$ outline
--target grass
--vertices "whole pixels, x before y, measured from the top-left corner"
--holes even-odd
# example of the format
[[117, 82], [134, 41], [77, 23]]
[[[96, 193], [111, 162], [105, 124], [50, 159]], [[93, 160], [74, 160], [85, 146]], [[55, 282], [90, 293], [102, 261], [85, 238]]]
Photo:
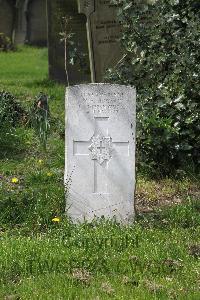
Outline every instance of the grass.
[[[199, 221], [191, 224], [185, 228], [176, 220], [168, 221], [167, 227], [161, 212], [161, 217], [158, 223], [153, 219], [146, 220], [146, 226], [138, 221], [133, 227], [122, 228], [116, 224], [103, 223], [90, 225], [75, 226], [63, 220], [62, 222], [50, 227], [46, 232], [26, 235], [18, 229], [12, 232], [1, 233], [1, 254], [0, 259], [2, 283], [0, 290], [0, 295], [17, 295], [24, 299], [159, 299], [199, 299], [199, 256], [200, 246], [195, 253], [194, 246], [199, 244]], [[198, 213], [194, 208], [189, 218]]]
[[4, 53], [0, 53], [0, 90], [4, 89], [8, 90], [19, 98], [25, 105], [29, 106], [33, 100], [41, 91], [48, 94], [50, 99], [50, 104], [54, 112], [55, 117], [59, 115], [62, 119], [64, 116], [64, 109], [60, 110], [60, 105], [64, 106], [64, 95], [65, 91], [64, 86], [56, 84], [48, 80], [48, 62], [47, 49], [45, 48], [40, 49], [29, 47], [22, 46], [24, 47], [19, 47], [18, 51], [14, 52]]
[[[196, 179], [187, 177], [177, 180], [167, 178], [157, 181], [146, 178], [139, 175], [137, 181], [137, 206], [139, 213], [136, 222], [130, 226], [122, 227], [112, 222], [101, 221], [91, 224], [73, 225], [63, 214], [65, 204], [63, 184], [64, 150], [63, 130], [64, 126], [64, 86], [53, 83], [47, 79], [47, 50], [27, 47], [21, 47], [18, 52], [0, 53], [0, 90], [5, 89], [15, 94], [25, 107], [31, 106], [35, 96], [41, 91], [50, 95], [50, 110], [55, 123], [51, 134], [48, 139], [47, 152], [44, 152], [33, 130], [26, 127], [21, 127], [17, 129], [15, 138], [8, 141], [9, 151], [0, 151], [0, 239], [1, 243], [0, 254], [0, 299], [116, 299], [200, 299], [199, 285], [200, 281], [200, 224], [199, 183]], [[52, 222], [54, 216], [59, 216], [61, 221], [56, 223]], [[11, 182], [14, 177], [18, 179], [17, 183]]]

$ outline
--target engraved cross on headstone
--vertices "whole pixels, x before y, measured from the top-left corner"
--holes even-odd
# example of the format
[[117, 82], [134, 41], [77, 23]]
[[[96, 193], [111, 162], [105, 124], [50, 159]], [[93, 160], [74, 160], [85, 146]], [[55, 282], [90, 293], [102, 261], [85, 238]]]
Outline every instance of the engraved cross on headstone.
[[125, 142], [117, 141], [112, 141], [112, 137], [109, 136], [108, 124], [109, 124], [109, 117], [95, 117], [95, 129], [94, 134], [89, 141], [83, 141], [77, 140], [73, 142], [73, 154], [76, 155], [82, 156], [86, 155], [91, 157], [94, 162], [94, 168], [93, 175], [94, 173], [93, 189], [93, 193], [97, 193], [106, 194], [108, 193], [107, 179], [109, 167], [109, 162], [112, 158], [112, 155], [117, 155], [115, 154], [129, 156], [129, 141]]
[[98, 150], [99, 148], [100, 154], [102, 154], [102, 150], [105, 149], [105, 146], [103, 146], [103, 143], [104, 142], [100, 141], [100, 146], [97, 147]]
[[[65, 170], [65, 181], [67, 186], [66, 205], [67, 214], [76, 222], [92, 221], [97, 218], [114, 219], [125, 224], [132, 222], [134, 215], [135, 168], [135, 134], [136, 112], [136, 95], [134, 87], [112, 84], [100, 84], [84, 84], [68, 87], [66, 93], [66, 115], [65, 119], [66, 129], [66, 140], [65, 155], [66, 159]], [[95, 4], [104, 5], [104, 3], [110, 3], [109, 0], [96, 0]]]

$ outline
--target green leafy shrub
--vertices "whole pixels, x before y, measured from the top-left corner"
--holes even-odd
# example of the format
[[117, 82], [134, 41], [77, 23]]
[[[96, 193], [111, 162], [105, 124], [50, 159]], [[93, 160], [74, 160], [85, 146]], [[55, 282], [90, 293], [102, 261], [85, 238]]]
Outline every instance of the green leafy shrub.
[[13, 95], [5, 91], [0, 91], [0, 146], [1, 144], [0, 151], [1, 156], [2, 154], [10, 151], [14, 148], [16, 148], [16, 145], [20, 145], [19, 137], [18, 133], [20, 131], [18, 127], [26, 121], [27, 115], [25, 111], [17, 101]]
[[10, 39], [10, 38], [7, 37], [4, 33], [0, 33], [0, 52], [2, 51], [6, 52], [14, 49], [13, 45]]
[[16, 100], [14, 96], [8, 92], [4, 91], [0, 91], [0, 128], [5, 127], [3, 126], [15, 127], [20, 123], [25, 115], [25, 111], [24, 110]]
[[140, 165], [152, 171], [156, 170], [165, 175], [192, 164], [194, 171], [198, 171], [200, 166], [200, 110], [199, 79], [200, 67], [199, 63], [200, 29], [200, 5], [198, 0], [174, 0], [140, 1], [121, 0], [113, 2], [121, 3], [120, 18], [124, 25], [124, 32], [122, 40], [126, 53], [116, 69], [110, 74], [109, 79], [116, 82], [133, 85], [137, 88], [138, 130], [138, 157]]

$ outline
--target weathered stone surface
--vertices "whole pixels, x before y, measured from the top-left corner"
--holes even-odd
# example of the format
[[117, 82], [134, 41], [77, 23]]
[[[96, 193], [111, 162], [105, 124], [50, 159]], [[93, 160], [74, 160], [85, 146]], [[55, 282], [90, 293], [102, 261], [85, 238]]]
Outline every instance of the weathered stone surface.
[[70, 18], [68, 26], [65, 34], [73, 33], [74, 48], [77, 48], [77, 53], [80, 55], [81, 63], [78, 60], [74, 65], [70, 64], [71, 55], [70, 50], [69, 44], [67, 41], [66, 61], [67, 59], [67, 68], [69, 79], [69, 84], [74, 84], [86, 82], [90, 81], [89, 61], [88, 54], [87, 38], [86, 25], [86, 20], [85, 16], [78, 14], [78, 9], [76, 0], [67, 0], [69, 1], [61, 0], [47, 0], [48, 22], [48, 38], [49, 60], [49, 77], [55, 80], [67, 83], [67, 78], [65, 70], [65, 60], [64, 62], [65, 55], [64, 42], [59, 41], [61, 38], [60, 33], [65, 31], [63, 24], [63, 17], [68, 19]]
[[27, 4], [26, 10], [27, 20], [27, 39], [28, 43], [32, 45], [45, 46], [47, 45], [47, 17], [46, 4], [46, 0], [29, 0]]
[[129, 222], [134, 216], [134, 198], [135, 176], [135, 119], [136, 101], [135, 88], [120, 85], [98, 84], [90, 84], [68, 87], [66, 95], [66, 157], [65, 180], [68, 185], [67, 212], [74, 221], [82, 221], [85, 219], [90, 221], [96, 217], [115, 218], [124, 223]]
[[26, 15], [27, 7], [27, 0], [16, 1], [16, 8], [15, 27], [15, 43], [18, 44], [23, 44], [26, 42], [27, 36], [27, 13]]
[[0, 0], [0, 33], [3, 33], [10, 38], [12, 38], [13, 31], [14, 27], [14, 12], [15, 14], [14, 7], [14, 1], [10, 0]]
[[32, 45], [43, 46], [47, 46], [47, 23], [46, 4], [46, 0], [17, 0], [19, 1], [11, 0], [0, 0], [0, 32], [2, 32], [12, 39], [13, 43], [19, 44], [28, 43]]
[[90, 58], [90, 63], [92, 82], [102, 82], [105, 75], [107, 69], [115, 66], [121, 58], [122, 58], [123, 54], [120, 42], [120, 38], [122, 33], [122, 26], [119, 22], [117, 16], [118, 9], [117, 5], [111, 4], [111, 0], [78, 0], [79, 8], [79, 12], [86, 15], [87, 19], [88, 42], [89, 46]]

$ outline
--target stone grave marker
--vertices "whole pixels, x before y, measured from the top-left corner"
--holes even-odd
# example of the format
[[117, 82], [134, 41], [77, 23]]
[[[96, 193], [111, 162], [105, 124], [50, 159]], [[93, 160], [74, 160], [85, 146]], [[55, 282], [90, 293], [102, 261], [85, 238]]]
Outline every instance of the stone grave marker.
[[67, 79], [65, 68], [65, 55], [64, 42], [60, 41], [61, 37], [60, 34], [63, 30], [62, 25], [62, 20], [64, 16], [69, 19], [69, 25], [67, 29], [67, 34], [74, 34], [73, 40], [75, 44], [74, 47], [78, 49], [78, 54], [80, 54], [84, 67], [80, 66], [80, 63], [70, 64], [70, 50], [67, 46], [66, 56], [68, 73], [69, 79], [69, 83], [72, 84], [85, 83], [90, 81], [89, 59], [88, 54], [87, 36], [86, 27], [86, 17], [78, 13], [78, 6], [76, 0], [47, 0], [48, 31], [48, 41], [49, 63], [49, 75], [50, 79], [51, 79], [66, 83]]
[[26, 11], [27, 25], [27, 40], [31, 45], [46, 46], [47, 44], [47, 17], [46, 4], [46, 0], [36, 0], [32, 1], [26, 1], [27, 3]]
[[89, 51], [90, 60], [91, 78], [91, 82], [102, 82], [104, 76], [107, 69], [116, 65], [120, 60], [123, 56], [123, 54], [119, 39], [120, 39], [122, 32], [122, 26], [119, 22], [117, 16], [118, 6], [114, 4], [111, 4], [111, 0], [78, 0], [78, 5], [79, 13], [86, 15], [87, 19], [87, 31]]
[[135, 177], [135, 130], [136, 108], [136, 93], [134, 88], [129, 86], [104, 84], [84, 84], [75, 86], [68, 87], [66, 94], [66, 133], [65, 182], [68, 188], [66, 211], [74, 221], [82, 221], [85, 219], [90, 221], [96, 217], [104, 217], [109, 219], [114, 217], [119, 221], [126, 223], [132, 220], [134, 216], [134, 199]]
[[3, 33], [11, 39], [12, 39], [13, 32], [14, 28], [14, 16], [15, 12], [14, 5], [14, 1], [12, 0], [0, 0], [0, 33]]
[[27, 7], [28, 3], [26, 0], [22, 0], [20, 1], [16, 1], [15, 7], [16, 11], [15, 22], [15, 38], [14, 40], [16, 44], [23, 44], [26, 42], [27, 34]]

